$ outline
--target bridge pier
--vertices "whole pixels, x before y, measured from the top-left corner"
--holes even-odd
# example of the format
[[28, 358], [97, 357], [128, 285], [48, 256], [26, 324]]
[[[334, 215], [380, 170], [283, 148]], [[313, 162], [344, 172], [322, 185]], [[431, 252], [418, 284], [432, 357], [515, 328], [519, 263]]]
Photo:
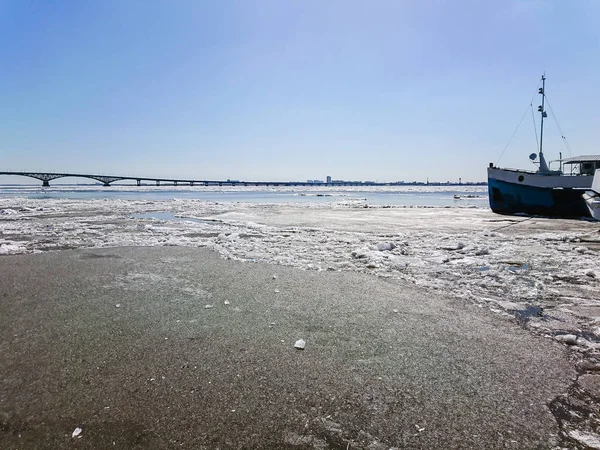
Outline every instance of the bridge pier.
[[178, 186], [178, 185], [177, 181], [174, 181], [174, 186]]
[[160, 182], [158, 179], [156, 182], [156, 186], [160, 186]]
[[136, 181], [138, 187], [141, 186], [141, 180], [139, 179], [137, 180]]
[[50, 185], [48, 180], [43, 180], [43, 182], [42, 186], [45, 187], [49, 187]]
[[194, 186], [194, 182], [192, 180], [189, 185], [192, 186]]
[[111, 186], [109, 182], [104, 182], [103, 186], [105, 187], [109, 187]]

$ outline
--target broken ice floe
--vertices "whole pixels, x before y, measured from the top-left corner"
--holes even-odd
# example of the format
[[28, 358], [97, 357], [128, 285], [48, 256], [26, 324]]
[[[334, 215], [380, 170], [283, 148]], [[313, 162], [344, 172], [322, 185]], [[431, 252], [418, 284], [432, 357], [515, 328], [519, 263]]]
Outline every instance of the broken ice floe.
[[555, 336], [555, 340], [570, 345], [576, 345], [577, 343], [577, 336], [573, 334], [563, 334]]
[[377, 250], [380, 251], [389, 251], [393, 250], [396, 246], [394, 243], [390, 242], [379, 242], [373, 247]]
[[[367, 272], [382, 277], [391, 277], [479, 304], [486, 303], [507, 311], [493, 300], [537, 306], [551, 312], [565, 297], [576, 297], [588, 301], [565, 307], [560, 313], [576, 315], [579, 322], [600, 305], [597, 296], [599, 266], [596, 224], [582, 221], [549, 221], [541, 218], [491, 232], [511, 222], [484, 209], [434, 208], [361, 208], [349, 203], [291, 204], [269, 205], [217, 202], [188, 199], [161, 201], [118, 200], [114, 199], [78, 201], [61, 199], [0, 198], [0, 210], [12, 220], [0, 220], [0, 255], [79, 247], [159, 246], [172, 245], [209, 248], [229, 259], [244, 261], [252, 260], [314, 270]], [[166, 210], [173, 216], [195, 217], [198, 221], [163, 220], [147, 223], [148, 219], [134, 218], [135, 214], [149, 214]], [[545, 320], [540, 326], [545, 329], [549, 322]], [[128, 285], [136, 280], [123, 280]]]
[[585, 432], [578, 430], [572, 430], [568, 432], [570, 437], [579, 443], [587, 447], [587, 448], [598, 449], [600, 450], [600, 435], [593, 433]]

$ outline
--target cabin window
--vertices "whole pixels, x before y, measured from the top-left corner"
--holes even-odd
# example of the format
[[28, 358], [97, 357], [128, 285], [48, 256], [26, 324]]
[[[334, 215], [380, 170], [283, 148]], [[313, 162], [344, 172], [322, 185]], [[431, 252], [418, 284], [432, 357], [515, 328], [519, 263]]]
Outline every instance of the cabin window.
[[595, 170], [595, 162], [585, 162], [581, 164], [581, 168], [580, 173], [583, 175], [593, 175]]

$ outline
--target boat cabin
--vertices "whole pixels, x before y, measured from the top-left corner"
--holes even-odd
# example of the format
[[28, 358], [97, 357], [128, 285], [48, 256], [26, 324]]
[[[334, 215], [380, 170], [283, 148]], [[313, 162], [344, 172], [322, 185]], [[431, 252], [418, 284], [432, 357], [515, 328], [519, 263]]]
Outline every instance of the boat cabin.
[[[589, 175], [594, 176], [596, 169], [600, 169], [600, 155], [585, 155], [569, 158], [563, 159], [560, 163], [564, 166], [570, 165], [570, 175]], [[564, 172], [566, 175], [567, 171], [565, 166]]]

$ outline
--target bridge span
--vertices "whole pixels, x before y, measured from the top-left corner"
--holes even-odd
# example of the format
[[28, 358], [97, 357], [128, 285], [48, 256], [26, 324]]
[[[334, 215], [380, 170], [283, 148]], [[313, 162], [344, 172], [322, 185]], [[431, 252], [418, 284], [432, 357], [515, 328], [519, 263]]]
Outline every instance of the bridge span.
[[114, 182], [119, 181], [135, 181], [137, 186], [142, 186], [142, 182], [148, 182], [155, 183], [157, 187], [164, 183], [175, 186], [181, 185], [198, 186], [376, 186], [399, 185], [399, 183], [384, 183], [349, 181], [337, 181], [329, 183], [301, 182], [288, 181], [284, 182], [266, 181], [214, 180], [179, 179], [167, 178], [160, 178], [129, 176], [101, 175], [89, 174], [64, 173], [44, 172], [28, 172], [0, 171], [0, 175], [12, 175], [28, 177], [40, 180], [43, 187], [49, 187], [52, 180], [69, 177], [91, 179], [103, 183], [103, 186], [108, 187]]

